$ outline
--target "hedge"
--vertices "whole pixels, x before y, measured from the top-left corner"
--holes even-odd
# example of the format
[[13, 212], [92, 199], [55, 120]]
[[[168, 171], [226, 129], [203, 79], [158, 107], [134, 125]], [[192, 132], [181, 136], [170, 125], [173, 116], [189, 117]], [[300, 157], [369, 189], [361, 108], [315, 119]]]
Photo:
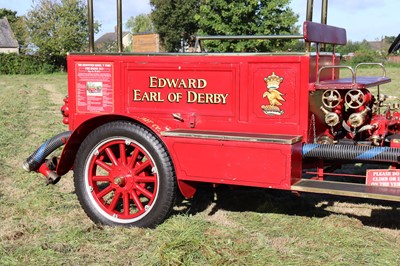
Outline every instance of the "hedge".
[[8, 54], [0, 54], [0, 74], [44, 74], [56, 72], [58, 68], [57, 66], [45, 62], [37, 56], [31, 55], [23, 55], [12, 53]]

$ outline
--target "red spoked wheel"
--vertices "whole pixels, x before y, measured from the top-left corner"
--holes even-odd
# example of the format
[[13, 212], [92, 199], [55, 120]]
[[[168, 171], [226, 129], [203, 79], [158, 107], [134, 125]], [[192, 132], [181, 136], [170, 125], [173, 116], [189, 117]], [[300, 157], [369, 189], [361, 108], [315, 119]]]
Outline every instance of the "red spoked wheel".
[[96, 146], [89, 156], [86, 182], [88, 187], [91, 191], [91, 195], [98, 206], [107, 213], [117, 219], [130, 220], [144, 214], [151, 207], [158, 193], [158, 176], [153, 160], [143, 149], [139, 144], [128, 138], [117, 138], [113, 139], [108, 139]]
[[147, 227], [153, 227], [163, 221], [171, 210], [175, 199], [176, 189], [174, 172], [171, 161], [162, 143], [148, 130], [140, 126], [124, 122], [113, 122], [100, 127], [92, 132], [85, 140], [79, 149], [75, 163], [75, 184], [78, 197], [84, 210], [94, 222], [109, 225], [117, 225]]

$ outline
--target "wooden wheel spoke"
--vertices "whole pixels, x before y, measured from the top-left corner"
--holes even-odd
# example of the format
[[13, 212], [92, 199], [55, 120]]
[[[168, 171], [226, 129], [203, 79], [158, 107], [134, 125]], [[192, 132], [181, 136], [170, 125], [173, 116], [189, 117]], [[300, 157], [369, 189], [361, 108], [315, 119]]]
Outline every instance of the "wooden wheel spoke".
[[115, 208], [121, 195], [122, 194], [118, 191], [116, 191], [112, 200], [108, 208], [111, 211], [113, 211]]
[[150, 161], [146, 161], [135, 169], [135, 175], [138, 175], [144, 171], [147, 167], [151, 165], [151, 162]]
[[124, 215], [129, 215], [130, 211], [129, 195], [126, 191], [124, 194], [123, 192], [123, 211]]
[[130, 194], [135, 204], [139, 211], [140, 212], [141, 212], [145, 209], [144, 208], [141, 201], [140, 200], [137, 194], [133, 191], [134, 192], [130, 192], [132, 193]]
[[151, 199], [153, 197], [153, 193], [152, 193], [143, 187], [142, 187], [138, 185], [136, 185], [136, 189], [142, 194], [148, 198]]
[[93, 176], [92, 179], [94, 182], [110, 182], [110, 180], [109, 176]]
[[156, 176], [136, 176], [136, 182], [141, 183], [155, 183], [156, 181]]
[[115, 155], [111, 149], [112, 148], [107, 147], [105, 150], [107, 154], [113, 165], [114, 165], [118, 166], [119, 164], [117, 159]]
[[135, 163], [136, 163], [139, 153], [139, 149], [137, 147], [133, 152], [131, 157], [129, 158], [131, 158], [128, 165], [129, 168], [133, 168]]
[[111, 166], [110, 166], [103, 161], [98, 159], [95, 162], [96, 164], [108, 172], [111, 172], [112, 170]]
[[113, 190], [115, 189], [111, 186], [109, 186], [107, 187], [101, 191], [96, 195], [98, 198], [102, 198], [112, 191]]
[[126, 153], [126, 149], [124, 148], [126, 148], [125, 143], [121, 143], [120, 145], [119, 143], [120, 160], [120, 162], [124, 165], [128, 164], [127, 163]]

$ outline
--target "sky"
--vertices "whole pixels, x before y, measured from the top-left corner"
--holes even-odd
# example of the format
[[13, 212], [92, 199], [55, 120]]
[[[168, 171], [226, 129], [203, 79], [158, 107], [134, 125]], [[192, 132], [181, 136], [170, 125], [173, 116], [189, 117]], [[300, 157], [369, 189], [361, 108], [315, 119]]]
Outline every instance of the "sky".
[[[380, 40], [383, 36], [397, 36], [400, 32], [400, 16], [399, 14], [400, 0], [328, 0], [328, 24], [344, 28], [346, 28], [348, 40], [357, 41], [367, 40], [370, 41]], [[116, 24], [116, 0], [94, 0], [94, 18], [102, 24], [101, 32], [95, 36], [98, 37], [107, 32], [113, 32]], [[123, 24], [131, 17], [143, 13], [149, 13], [152, 11], [148, 0], [122, 0], [123, 14]], [[17, 12], [18, 16], [25, 15], [32, 7], [34, 0], [0, 0], [0, 8], [6, 8]], [[307, 0], [291, 0], [290, 6], [299, 16], [299, 26], [305, 19]], [[313, 21], [320, 22], [321, 6], [321, 0], [314, 0], [314, 16]]]

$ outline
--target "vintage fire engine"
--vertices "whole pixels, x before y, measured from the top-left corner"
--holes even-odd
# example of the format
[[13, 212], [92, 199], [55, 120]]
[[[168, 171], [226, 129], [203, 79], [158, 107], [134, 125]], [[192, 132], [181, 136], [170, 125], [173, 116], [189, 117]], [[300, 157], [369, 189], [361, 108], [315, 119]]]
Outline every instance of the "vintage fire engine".
[[[255, 36], [268, 39], [303, 39], [307, 48], [305, 52], [278, 53], [246, 53], [238, 54], [216, 53], [144, 54], [94, 54], [93, 49], [93, 26], [90, 30], [90, 53], [68, 55], [68, 96], [61, 111], [70, 131], [59, 134], [47, 141], [24, 162], [23, 167], [28, 171], [36, 171], [45, 175], [49, 183], [55, 183], [66, 173], [73, 169], [77, 196], [85, 212], [94, 222], [109, 225], [153, 227], [164, 221], [172, 210], [178, 192], [188, 199], [193, 196], [199, 183], [203, 182], [219, 185], [246, 186], [400, 201], [400, 172], [398, 168], [400, 157], [400, 118], [398, 98], [384, 94], [381, 85], [390, 82], [383, 65], [377, 64], [378, 76], [358, 76], [360, 65], [354, 69], [340, 64], [340, 57], [335, 52], [335, 45], [346, 45], [346, 30], [325, 24], [327, 0], [323, 0], [322, 23], [311, 22], [313, 1], [307, 0], [307, 20], [303, 25], [303, 34], [287, 36]], [[362, 175], [330, 171], [347, 163], [380, 163], [382, 169], [371, 169]], [[327, 181], [327, 177], [343, 176], [358, 177], [361, 182]], [[55, 150], [64, 145], [60, 158], [45, 159]], [[121, 2], [118, 1], [118, 32], [121, 37]], [[92, 3], [88, 0], [90, 25], [94, 25]], [[399, 49], [400, 37], [391, 46], [390, 51]], [[349, 78], [340, 78], [341, 69], [349, 73]], [[326, 45], [333, 47], [333, 52], [322, 52]], [[216, 38], [202, 36], [197, 41]], [[230, 38], [256, 38], [243, 36], [234, 36]], [[122, 42], [119, 38], [118, 42], [121, 52]]]

